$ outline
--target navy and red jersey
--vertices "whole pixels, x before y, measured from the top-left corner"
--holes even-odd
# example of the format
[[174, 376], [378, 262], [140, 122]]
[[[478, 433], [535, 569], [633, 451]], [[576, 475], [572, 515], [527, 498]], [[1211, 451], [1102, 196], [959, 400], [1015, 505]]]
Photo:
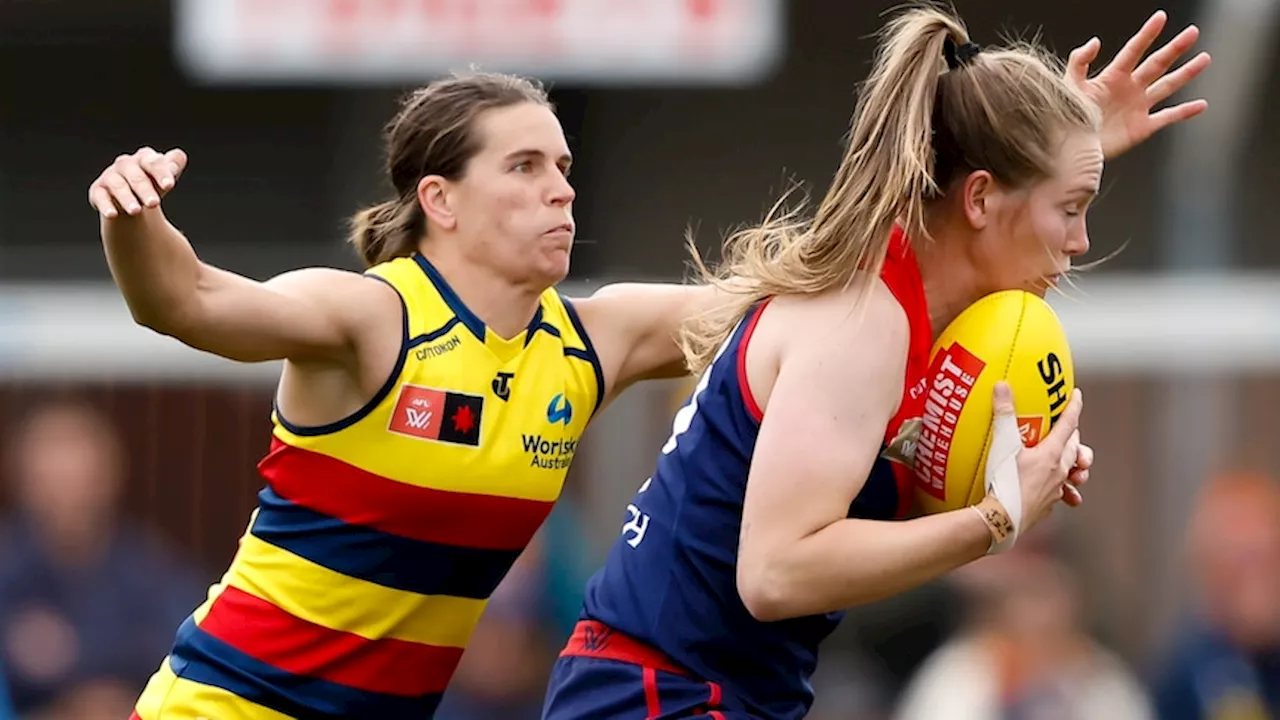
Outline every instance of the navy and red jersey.
[[[623, 528], [603, 568], [589, 580], [582, 618], [600, 623], [658, 651], [701, 680], [721, 686], [726, 697], [745, 711], [771, 718], [802, 718], [814, 699], [809, 679], [816, 668], [818, 647], [842, 619], [842, 612], [764, 623], [753, 618], [742, 603], [736, 587], [736, 560], [747, 477], [762, 415], [745, 379], [746, 348], [766, 302], [754, 306], [739, 323], [674, 419], [672, 435], [662, 449], [655, 471], [628, 506]], [[881, 277], [904, 309], [910, 322], [910, 347], [900, 409], [887, 428], [882, 453], [849, 510], [849, 518], [899, 519], [911, 508], [911, 468], [895, 459], [906, 455], [923, 406], [923, 389], [933, 337], [917, 262], [902, 232], [896, 232]]]

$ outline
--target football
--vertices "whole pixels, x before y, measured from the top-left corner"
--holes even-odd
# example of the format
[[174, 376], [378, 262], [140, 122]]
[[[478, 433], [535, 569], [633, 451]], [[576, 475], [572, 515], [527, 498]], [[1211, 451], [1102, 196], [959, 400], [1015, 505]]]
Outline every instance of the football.
[[1066, 334], [1056, 314], [1043, 299], [1026, 291], [1016, 290], [989, 294], [964, 310], [943, 332], [933, 347], [924, 389], [925, 403], [914, 454], [915, 492], [918, 509], [924, 514], [953, 510], [977, 503], [986, 495], [984, 473], [993, 416], [993, 393], [996, 382], [1006, 380], [1012, 392], [1023, 445], [1033, 446], [1046, 434], [1065, 409], [1075, 386], [1074, 369]]

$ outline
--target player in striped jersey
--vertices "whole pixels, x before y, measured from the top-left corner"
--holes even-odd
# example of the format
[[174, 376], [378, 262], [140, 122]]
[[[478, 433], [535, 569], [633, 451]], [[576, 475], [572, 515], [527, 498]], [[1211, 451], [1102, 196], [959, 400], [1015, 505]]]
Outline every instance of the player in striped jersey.
[[637, 379], [681, 374], [685, 367], [674, 339], [679, 322], [715, 300], [707, 288], [649, 285], [616, 285], [573, 303], [551, 289], [567, 274], [574, 230], [568, 144], [541, 88], [521, 78], [476, 74], [440, 81], [413, 94], [388, 129], [388, 171], [397, 196], [356, 216], [353, 238], [369, 269], [364, 275], [314, 267], [259, 283], [203, 263], [159, 207], [187, 165], [184, 152], [143, 150], [117, 159], [90, 187], [111, 271], [137, 322], [193, 347], [239, 361], [285, 360], [273, 414], [271, 449], [259, 466], [266, 485], [230, 569], [179, 631], [173, 648], [135, 705], [140, 720], [349, 717], [389, 719], [431, 717], [488, 597], [550, 511], [589, 417], [612, 396]]

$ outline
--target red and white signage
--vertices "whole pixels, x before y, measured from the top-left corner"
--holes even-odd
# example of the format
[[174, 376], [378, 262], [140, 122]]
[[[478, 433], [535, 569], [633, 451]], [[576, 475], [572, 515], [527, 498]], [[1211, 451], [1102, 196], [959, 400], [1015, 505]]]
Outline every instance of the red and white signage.
[[175, 4], [176, 46], [187, 69], [203, 80], [257, 83], [271, 82], [380, 83], [419, 82], [432, 76], [472, 68], [528, 74], [545, 79], [586, 84], [624, 85], [631, 83], [696, 84], [741, 84], [757, 80], [781, 58], [784, 42], [784, 0], [180, 0]]

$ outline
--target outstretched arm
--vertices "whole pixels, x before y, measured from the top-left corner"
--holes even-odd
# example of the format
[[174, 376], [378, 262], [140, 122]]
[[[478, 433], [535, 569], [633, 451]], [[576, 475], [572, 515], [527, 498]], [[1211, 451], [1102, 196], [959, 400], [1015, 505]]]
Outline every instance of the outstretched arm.
[[1103, 113], [1102, 144], [1105, 157], [1109, 160], [1122, 154], [1170, 125], [1195, 117], [1208, 108], [1204, 99], [1190, 100], [1152, 112], [1154, 108], [1182, 89], [1211, 64], [1209, 53], [1201, 52], [1175, 70], [1170, 71], [1176, 61], [1192, 48], [1199, 36], [1199, 29], [1191, 24], [1161, 48], [1144, 59], [1145, 55], [1165, 27], [1168, 18], [1164, 11], [1156, 11], [1121, 49], [1107, 66], [1092, 78], [1088, 77], [1089, 66], [1099, 55], [1101, 43], [1096, 36], [1071, 52], [1067, 66], [1067, 76], [1098, 104]]
[[319, 268], [290, 272], [263, 283], [203, 263], [185, 237], [166, 219], [160, 207], [162, 197], [175, 186], [188, 160], [180, 149], [162, 155], [146, 147], [132, 155], [121, 155], [89, 188], [89, 203], [99, 212], [103, 245], [110, 270], [136, 322], [195, 348], [238, 361], [293, 360], [347, 361], [353, 358], [356, 334], [379, 330], [365, 327], [371, 317], [385, 317], [393, 334], [399, 321], [399, 303], [392, 288], [350, 272]]
[[590, 297], [572, 301], [603, 365], [608, 397], [613, 397], [638, 380], [680, 377], [688, 373], [677, 338], [680, 328], [685, 321], [711, 310], [727, 299], [725, 293], [713, 286], [646, 283], [618, 283], [602, 287]]

